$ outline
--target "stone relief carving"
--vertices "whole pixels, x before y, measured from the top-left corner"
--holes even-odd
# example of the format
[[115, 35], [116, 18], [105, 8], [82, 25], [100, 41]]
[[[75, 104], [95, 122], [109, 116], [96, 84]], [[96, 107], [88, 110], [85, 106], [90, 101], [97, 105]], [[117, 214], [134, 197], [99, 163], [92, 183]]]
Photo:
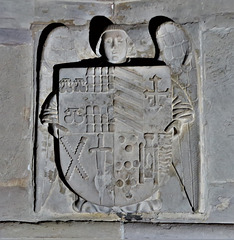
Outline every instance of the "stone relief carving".
[[[190, 75], [194, 78], [196, 69], [194, 52], [188, 36], [181, 26], [171, 21], [167, 21], [159, 25], [155, 30], [154, 34], [160, 51], [159, 60], [155, 59], [133, 58], [135, 51], [133, 42], [122, 26], [110, 24], [102, 31], [96, 44], [95, 52], [100, 58], [84, 60], [76, 63], [77, 59], [73, 52], [66, 52], [67, 46], [60, 52], [68, 57], [63, 64], [49, 66], [42, 61], [41, 82], [50, 71], [50, 78], [54, 80], [50, 95], [46, 97], [41, 92], [39, 99], [46, 101], [42, 104], [40, 116], [42, 133], [44, 137], [48, 135], [45, 131], [45, 125], [54, 139], [54, 149], [47, 145], [46, 154], [51, 154], [50, 158], [54, 158], [55, 163], [51, 159], [47, 162], [50, 169], [52, 163], [56, 164], [62, 182], [78, 196], [73, 206], [76, 212], [97, 212], [148, 213], [162, 210], [163, 201], [160, 197], [161, 187], [166, 186], [172, 174], [176, 175], [178, 181], [193, 212], [198, 209], [198, 166], [197, 159], [179, 159], [183, 142], [182, 138], [191, 133], [197, 107], [197, 95], [195, 86], [191, 89], [191, 84]], [[58, 34], [59, 39], [63, 36], [67, 39], [65, 43], [74, 44], [71, 32], [64, 27]], [[56, 42], [56, 30], [49, 39], [45, 49], [44, 60], [47, 64], [46, 57], [52, 57], [46, 53], [47, 49], [54, 49], [52, 40]], [[43, 206], [43, 201], [35, 200], [38, 205]], [[190, 135], [186, 144], [190, 148]], [[178, 162], [184, 162], [181, 167], [177, 167]], [[183, 149], [188, 153], [192, 149]]]

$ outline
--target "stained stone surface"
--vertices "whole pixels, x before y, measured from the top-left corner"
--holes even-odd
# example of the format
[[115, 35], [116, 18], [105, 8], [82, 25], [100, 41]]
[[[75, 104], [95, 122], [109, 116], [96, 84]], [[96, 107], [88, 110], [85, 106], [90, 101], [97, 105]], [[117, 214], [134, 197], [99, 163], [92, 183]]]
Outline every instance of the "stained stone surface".
[[[31, 161], [33, 144], [32, 143], [32, 104], [31, 106], [32, 92], [30, 87], [32, 84], [32, 69], [30, 65], [32, 61], [32, 47], [30, 43], [26, 44], [24, 42], [19, 45], [10, 46], [0, 45], [1, 62], [0, 67], [1, 74], [0, 79], [1, 91], [0, 95], [1, 103], [0, 111], [1, 115], [0, 125], [1, 131], [1, 142], [0, 149], [1, 157], [0, 180], [0, 206], [1, 218], [11, 220], [20, 218], [31, 213], [30, 205], [32, 208], [32, 192], [33, 192], [31, 183], [32, 177], [32, 165]], [[19, 59], [25, 59], [23, 61]]]
[[185, 240], [192, 239], [206, 240], [213, 239], [233, 239], [234, 230], [232, 225], [222, 225], [214, 224], [216, 225], [196, 224], [191, 225], [179, 224], [152, 224], [132, 223], [122, 224], [116, 223], [74, 222], [59, 223], [51, 222], [44, 223], [33, 224], [27, 223], [22, 224], [18, 223], [2, 223], [0, 226], [0, 233], [1, 239], [31, 239], [29, 240], [44, 239], [48, 240], [55, 239], [66, 240], [79, 239], [83, 240], [87, 239], [108, 240], [138, 239], [157, 240], [181, 239]]
[[[157, 1], [151, 0], [146, 3], [142, 1], [126, 1], [122, 3], [119, 0], [119, 4], [116, 4], [115, 12], [116, 14], [116, 19], [118, 22], [124, 22], [128, 24], [135, 23], [139, 22], [142, 23], [149, 21], [152, 17], [159, 16], [166, 16], [175, 20], [180, 19], [180, 23], [196, 22], [200, 22], [210, 17], [210, 15], [220, 15], [224, 14], [233, 13], [234, 7], [231, 0], [221, 0], [217, 2], [212, 0], [204, 1], [199, 0], [189, 1], [183, 0], [167, 1], [169, 2], [161, 1]], [[135, 13], [134, 15], [129, 14], [132, 10], [133, 8]]]
[[1, 4], [0, 13], [1, 17], [0, 28], [7, 29], [25, 29], [29, 30], [34, 18], [34, 1], [30, 0], [24, 0], [19, 3], [17, 3], [13, 0], [8, 1], [6, 0], [1, 0]]
[[72, 25], [83, 25], [87, 23], [93, 17], [97, 15], [102, 15], [110, 18], [113, 13], [112, 7], [112, 2], [108, 1], [104, 2], [93, 1], [89, 2], [83, 1], [78, 2], [74, 1], [43, 1], [45, 0], [40, 1], [36, 0], [35, 3], [35, 11], [34, 20], [40, 22], [60, 21], [66, 21]]
[[[33, 222], [46, 220], [91, 220], [155, 222], [212, 223], [233, 223], [233, 208], [234, 180], [233, 151], [234, 119], [233, 100], [234, 27], [233, 23], [234, 7], [232, 0], [221, 0], [151, 1], [75, 1], [69, 0], [61, 1], [27, 0], [20, 1], [0, 0], [0, 97], [1, 101], [0, 108], [1, 117], [0, 122], [0, 154], [0, 221], [24, 221]], [[184, 169], [180, 160], [192, 159], [196, 163], [191, 171], [198, 179], [193, 179], [198, 185], [195, 191], [197, 197], [192, 200], [197, 206], [197, 211], [193, 213], [184, 189], [175, 172], [171, 168], [167, 184], [145, 201], [151, 207], [149, 213], [135, 213], [131, 208], [125, 209], [121, 214], [105, 209], [101, 209], [81, 199], [68, 188], [60, 178], [55, 166], [54, 139], [47, 131], [47, 127], [42, 125], [38, 117], [42, 104], [53, 89], [53, 66], [57, 64], [80, 61], [97, 57], [89, 43], [89, 25], [92, 18], [98, 15], [103, 15], [115, 23], [121, 24], [135, 45], [134, 57], [151, 58], [158, 54], [148, 29], [150, 20], [158, 16], [164, 16], [173, 20], [186, 31], [187, 36], [193, 47], [192, 69], [189, 73], [190, 82], [187, 82], [188, 75], [183, 73], [180, 77], [182, 85], [193, 104], [195, 119], [189, 131], [185, 126], [182, 135], [173, 142], [174, 149], [175, 165], [181, 177]], [[136, 229], [135, 225], [122, 225], [115, 223], [116, 239], [134, 239]], [[213, 238], [212, 231], [223, 231], [226, 235], [222, 238], [231, 239], [230, 229], [207, 227], [207, 234]], [[8, 233], [1, 235], [4, 230], [0, 230], [1, 239], [8, 237], [17, 238], [8, 232], [15, 227], [7, 225]], [[38, 235], [50, 238], [49, 234], [42, 235], [43, 230], [39, 230]], [[140, 224], [143, 233], [148, 225]], [[154, 230], [148, 228], [148, 232], [154, 235]], [[64, 48], [70, 50], [64, 56]], [[187, 195], [192, 196], [191, 187]], [[172, 74], [171, 79], [175, 81], [176, 77]], [[185, 234], [189, 230], [181, 228]], [[104, 239], [104, 231], [99, 238]], [[75, 237], [67, 234], [67, 239]], [[54, 234], [53, 237], [66, 237]], [[21, 232], [22, 239], [26, 236]], [[1, 229], [7, 226], [1, 224]], [[88, 233], [88, 227], [83, 230]], [[162, 229], [162, 235], [167, 233]], [[156, 205], [151, 206], [152, 200]], [[189, 229], [195, 228], [193, 224]], [[183, 175], [182, 180], [187, 178]]]
[[[207, 169], [209, 169], [207, 176], [209, 180], [209, 184], [207, 187], [209, 190], [208, 199], [213, 199], [212, 208], [212, 217], [216, 213], [222, 221], [227, 222], [232, 221], [232, 216], [228, 214], [231, 212], [232, 204], [233, 174], [233, 147], [233, 120], [234, 114], [231, 106], [233, 105], [232, 101], [233, 95], [232, 87], [233, 83], [233, 71], [234, 47], [232, 39], [233, 39], [233, 29], [226, 26], [224, 21], [224, 26], [220, 25], [210, 28], [203, 34], [204, 44], [204, 61], [206, 74], [204, 84], [204, 119], [205, 123], [204, 130], [206, 133], [204, 136], [205, 144], [204, 146], [207, 159]], [[216, 122], [213, 113], [217, 114], [221, 112], [225, 112], [225, 114], [220, 116]], [[218, 95], [226, 96], [222, 98], [217, 98]], [[209, 42], [213, 43], [210, 45], [207, 43]], [[225, 55], [225, 59], [221, 58]], [[223, 142], [219, 142], [221, 138]]]
[[125, 230], [124, 239], [132, 240], [138, 238], [138, 239], [161, 240], [166, 239], [164, 240], [171, 239], [197, 239], [201, 240], [206, 239], [233, 239], [233, 227], [229, 225], [224, 227], [220, 225], [207, 225], [207, 226], [199, 224], [191, 226], [182, 225], [178, 224], [169, 224], [161, 225], [145, 224], [129, 223], [125, 225]]
[[83, 240], [85, 239], [90, 240], [88, 239], [107, 240], [120, 240], [122, 235], [120, 229], [119, 223], [94, 223], [90, 222], [68, 223], [58, 223], [53, 222], [49, 223], [31, 224], [25, 223], [27, 224], [13, 223], [3, 223], [0, 227], [0, 235], [1, 239], [28, 239], [32, 240], [39, 239], [59, 239], [66, 240], [79, 239]]
[[[165, 66], [155, 60], [146, 52], [145, 55], [135, 49], [135, 43], [146, 45], [147, 28], [144, 24], [140, 29], [134, 26], [115, 25], [109, 29], [109, 37], [103, 41], [107, 62], [101, 58], [72, 63], [77, 57], [72, 49], [83, 44], [74, 37], [77, 30], [59, 27], [50, 33], [45, 43], [41, 57], [41, 68], [38, 80], [40, 85], [38, 92], [41, 123], [39, 123], [37, 131], [37, 148], [35, 187], [36, 196], [35, 203], [36, 211], [41, 212], [55, 209], [50, 205], [57, 194], [54, 186], [63, 184], [63, 190], [59, 192], [65, 196], [62, 210], [56, 209], [61, 214], [66, 212], [67, 206], [71, 213], [105, 213], [136, 214], [143, 213], [150, 214], [150, 219], [158, 213], [166, 214], [175, 213], [184, 214], [199, 211], [199, 150], [198, 146], [199, 138], [198, 130], [199, 126], [199, 119], [197, 93], [199, 77], [197, 75], [196, 53], [185, 31], [179, 24], [169, 22], [155, 27], [154, 34], [160, 49], [160, 59], [165, 61]], [[121, 53], [133, 58], [127, 59], [121, 55], [125, 62], [112, 61], [109, 43], [112, 35], [117, 42], [119, 36], [126, 37], [126, 51], [115, 46]], [[171, 203], [166, 201], [168, 192], [176, 199], [174, 209]], [[76, 202], [66, 187], [70, 187], [78, 196]], [[95, 51], [98, 56], [102, 38], [97, 41]], [[143, 38], [136, 37], [140, 30], [145, 33]], [[153, 48], [153, 40], [147, 42], [151, 44], [149, 49]], [[54, 65], [63, 61], [67, 64]], [[185, 203], [176, 205], [179, 200]], [[133, 56], [143, 57], [135, 60]], [[49, 134], [54, 135], [54, 141]], [[115, 59], [117, 53], [113, 52]], [[48, 123], [48, 133], [46, 123]], [[168, 183], [167, 187], [162, 187]], [[173, 180], [169, 181], [172, 176]]]

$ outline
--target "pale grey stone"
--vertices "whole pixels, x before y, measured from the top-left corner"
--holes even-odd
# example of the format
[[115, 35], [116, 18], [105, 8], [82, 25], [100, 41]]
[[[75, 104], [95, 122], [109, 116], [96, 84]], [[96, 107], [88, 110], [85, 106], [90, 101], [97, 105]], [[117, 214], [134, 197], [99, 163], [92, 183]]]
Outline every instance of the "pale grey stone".
[[85, 223], [79, 222], [61, 223], [50, 223], [31, 224], [23, 223], [25, 224], [15, 223], [0, 223], [0, 235], [1, 239], [28, 239], [32, 240], [39, 239], [58, 239], [62, 240], [79, 239], [85, 240], [92, 239], [114, 240], [133, 239], [165, 240], [170, 239], [197, 239], [201, 240], [206, 239], [233, 239], [234, 230], [232, 225], [205, 225], [199, 224], [195, 225], [167, 224], [154, 224], [132, 223], [123, 224], [117, 223]]
[[[35, 221], [34, 214], [32, 210], [33, 208], [33, 203], [32, 190], [30, 184], [31, 181], [28, 179], [11, 179], [13, 180], [3, 181], [5, 182], [0, 182], [0, 209], [1, 221]], [[1, 236], [1, 230], [0, 232], [0, 238]], [[10, 173], [9, 169], [7, 171]]]
[[[171, 90], [170, 73], [168, 67], [118, 67], [114, 68], [101, 67], [93, 68], [75, 68], [61, 69], [59, 77], [59, 111], [58, 122], [61, 127], [59, 133], [61, 167], [67, 182], [78, 195], [95, 204], [110, 207], [116, 206], [120, 207], [137, 203], [146, 199], [158, 190], [159, 186], [165, 183], [164, 174], [168, 174], [169, 170], [164, 162], [164, 152], [161, 148], [170, 146], [171, 133], [160, 134], [172, 120], [170, 112], [171, 104]], [[150, 80], [156, 75], [164, 82], [158, 91], [162, 92], [168, 89], [168, 94], [164, 92], [165, 100], [161, 105], [160, 116], [156, 117], [158, 103], [150, 108], [147, 99], [141, 91], [151, 85]], [[152, 154], [152, 163], [144, 163], [143, 151], [143, 141], [146, 141], [147, 146], [153, 148], [153, 144], [158, 144], [159, 159], [153, 157], [155, 150], [146, 150], [145, 156]], [[86, 79], [87, 83], [83, 85], [84, 90], [76, 88], [72, 85], [74, 78]], [[97, 80], [97, 85], [92, 86], [93, 74], [99, 79], [99, 74], [103, 74], [103, 85], [99, 86]], [[140, 113], [141, 108], [147, 109], [144, 115]], [[136, 118], [138, 122], [132, 121], [132, 115]], [[139, 174], [143, 174], [143, 168], [146, 173], [139, 178]], [[142, 145], [142, 150], [138, 149], [139, 144]], [[150, 114], [150, 109], [153, 113], [155, 108], [155, 114]], [[141, 130], [148, 134], [142, 135]], [[139, 156], [139, 151], [142, 151], [142, 156]], [[103, 116], [106, 116], [106, 120], [102, 120]], [[134, 167], [134, 160], [138, 161]], [[78, 172], [73, 171], [76, 166]], [[129, 90], [122, 89], [128, 86]], [[133, 95], [132, 99], [126, 96]], [[109, 53], [111, 61], [113, 56]], [[72, 88], [70, 92], [69, 88], [70, 84]], [[134, 106], [138, 106], [138, 112]], [[100, 114], [100, 120], [96, 119]], [[99, 154], [99, 150], [105, 152]], [[112, 168], [117, 169], [112, 172]]]
[[234, 114], [233, 107], [233, 93], [232, 89], [234, 72], [233, 71], [233, 54], [234, 46], [233, 41], [234, 33], [232, 23], [227, 25], [228, 18], [230, 20], [230, 15], [213, 18], [213, 22], [209, 19], [204, 25], [205, 31], [202, 36], [202, 51], [204, 68], [203, 89], [203, 104], [204, 114], [202, 118], [203, 122], [204, 142], [204, 161], [205, 166], [204, 170], [207, 171], [206, 200], [206, 206], [208, 217], [207, 222], [233, 222], [232, 216], [233, 208], [233, 201], [232, 199], [234, 186], [233, 185], [233, 153], [233, 132], [234, 134], [233, 119]]
[[0, 80], [1, 88], [1, 102], [0, 111], [2, 116], [0, 124], [1, 132], [1, 180], [7, 180], [29, 177], [30, 173], [30, 161], [32, 150], [31, 137], [32, 131], [31, 126], [32, 128], [32, 70], [31, 66], [32, 60], [32, 47], [27, 45], [25, 46], [18, 46], [10, 47], [0, 46], [1, 58], [0, 70], [1, 72]]
[[234, 183], [232, 182], [225, 182], [221, 183], [220, 182], [216, 183], [213, 183], [209, 184], [208, 189], [209, 187], [208, 200], [209, 205], [208, 208], [210, 212], [208, 221], [206, 222], [217, 223], [215, 222], [224, 223], [233, 223], [234, 200], [233, 198], [234, 194]]
[[0, 56], [1, 54], [0, 69], [1, 74], [0, 77], [0, 96], [1, 100], [0, 111], [1, 115], [0, 126], [1, 131], [0, 138], [1, 143], [0, 148], [1, 155], [0, 160], [1, 165], [0, 172], [0, 199], [1, 205], [0, 209], [1, 220], [23, 219], [31, 210], [32, 202], [31, 170], [32, 166], [32, 152], [33, 148], [32, 141], [32, 129], [33, 125], [32, 116], [32, 62], [32, 46], [28, 45], [8, 46], [0, 45]]
[[124, 239], [132, 240], [139, 239], [146, 240], [144, 239], [151, 240], [165, 240], [169, 239], [173, 240], [178, 239], [182, 240], [184, 239], [188, 240], [190, 239], [197, 240], [201, 240], [205, 239], [209, 240], [222, 239], [233, 239], [234, 230], [232, 225], [209, 225], [195, 224], [191, 225], [169, 224], [158, 224], [160, 225], [150, 224], [129, 223], [124, 225]]
[[[59, 210], [60, 202], [53, 208], [53, 201], [58, 195], [55, 190], [58, 189], [58, 181], [53, 154], [53, 142], [46, 132], [46, 127], [39, 124], [36, 185], [36, 204], [46, 217], [46, 211], [49, 206], [51, 218], [56, 213], [61, 215], [67, 211], [75, 216], [75, 212], [72, 212], [71, 205], [75, 206], [74, 211], [82, 213], [89, 212], [116, 213], [158, 213], [165, 202], [163, 211], [167, 213], [173, 212], [192, 212], [193, 207], [196, 211], [198, 207], [198, 168], [199, 160], [197, 156], [198, 146], [197, 124], [189, 125], [194, 119], [194, 113], [197, 109], [197, 86], [196, 67], [194, 51], [188, 37], [179, 25], [171, 22], [163, 25], [155, 36], [160, 42], [160, 57], [165, 60], [169, 67], [162, 66], [116, 67], [104, 67], [60, 68], [58, 75], [58, 79], [54, 79], [54, 84], [59, 83], [58, 101], [54, 92], [51, 98], [45, 101], [45, 93], [52, 91], [52, 69], [55, 63], [69, 62], [68, 55], [72, 58], [76, 51], [75, 46], [81, 45], [88, 31], [83, 36], [82, 41], [78, 41], [74, 36], [82, 31], [77, 29], [58, 28], [51, 32], [44, 46], [40, 76], [39, 103], [45, 102], [41, 114], [41, 123], [48, 123], [53, 129], [51, 133], [54, 137], [59, 139], [60, 170], [66, 180], [65, 185], [69, 185], [79, 197], [78, 201], [69, 205], [69, 201], [74, 201], [73, 197], [66, 188], [60, 192], [69, 198], [63, 209]], [[102, 42], [107, 62], [115, 64], [134, 61], [134, 59], [127, 60], [133, 47], [132, 42], [124, 29], [131, 34], [138, 43], [138, 47], [143, 45], [143, 50], [152, 49], [152, 42], [145, 24], [140, 27], [115, 25], [109, 27], [101, 34], [95, 49], [96, 54], [100, 56], [100, 47]], [[183, 132], [180, 137], [176, 138], [173, 144], [172, 131], [175, 127], [177, 135]], [[160, 188], [168, 182], [172, 175], [174, 180], [162, 192]], [[119, 51], [112, 53], [112, 43], [114, 46], [121, 35], [122, 41], [114, 47]], [[167, 200], [168, 196], [175, 198], [173, 206]], [[96, 80], [104, 83], [92, 85], [94, 75]], [[192, 148], [189, 142], [195, 139]], [[94, 153], [99, 150], [107, 153]], [[144, 32], [139, 39], [140, 30]], [[180, 116], [181, 108], [185, 112]], [[138, 51], [138, 56], [144, 57]], [[157, 90], [156, 96], [152, 95]], [[174, 113], [172, 120], [172, 108]], [[106, 117], [105, 123], [102, 117]]]
[[45, 223], [31, 224], [27, 223], [23, 224], [17, 223], [4, 223], [0, 224], [0, 238], [3, 239], [49, 239], [62, 239], [67, 240], [74, 239], [87, 240], [91, 239], [104, 240], [120, 240], [121, 238], [120, 223], [91, 222], [72, 222], [68, 223], [62, 222], [58, 223], [52, 222], [47, 222]]
[[200, 24], [196, 22], [190, 22], [192, 23], [188, 23], [182, 24], [183, 27], [190, 40], [191, 41], [194, 48], [197, 53], [198, 57], [197, 55], [198, 59], [200, 55]]
[[218, 15], [221, 16], [225, 14], [229, 14], [229, 13], [233, 14], [234, 10], [233, 0], [223, 0], [215, 1], [211, 0], [207, 0], [205, 1], [200, 1], [201, 7], [202, 5], [202, 11], [198, 14], [204, 16], [214, 15]]
[[153, 43], [150, 35], [148, 29], [148, 24], [139, 24], [138, 26], [128, 25], [125, 26], [125, 29], [128, 34], [132, 40], [135, 46], [136, 52], [136, 53], [135, 57], [148, 58], [153, 58], [155, 55], [155, 47]]
[[0, 29], [0, 44], [3, 45], [21, 45], [29, 43], [33, 43], [32, 42], [31, 32], [29, 30], [21, 29], [8, 29], [4, 28], [6, 29]]
[[211, 182], [233, 181], [234, 177], [233, 172], [234, 167], [233, 156], [234, 155], [233, 142], [234, 133], [233, 126], [234, 113], [233, 106], [233, 100], [234, 94], [232, 86], [233, 82], [234, 70], [233, 66], [234, 60], [234, 41], [233, 43], [234, 33], [233, 29], [226, 28], [222, 29], [212, 29], [204, 33], [203, 37], [204, 65], [206, 74], [204, 78], [203, 88], [204, 104], [204, 119], [205, 147], [204, 145], [205, 153], [205, 158], [208, 165], [207, 169], [207, 173]]
[[[199, 16], [201, 16], [201, 12], [202, 8], [200, 0], [189, 1], [183, 0], [178, 0], [166, 2], [164, 1], [157, 1], [151, 0], [146, 2], [142, 1], [131, 1], [117, 4], [115, 10], [115, 22], [119, 23], [123, 22], [127, 24], [142, 23], [146, 23], [152, 18], [156, 16], [165, 16], [181, 23], [186, 22], [193, 22], [198, 20]], [[134, 8], [134, 15], [130, 15], [133, 10]]]
[[11, 28], [18, 29], [20, 28], [25, 29], [29, 29], [30, 25], [33, 21], [34, 17], [34, 0], [23, 0], [19, 1], [11, 0], [1, 0], [0, 3], [0, 28]]
[[[234, 8], [232, 0], [225, 0], [217, 1], [209, 0], [207, 1], [197, 0], [190, 1], [184, 0], [166, 1], [156, 0], [151, 0], [147, 1], [126, 1], [122, 3], [121, 1], [117, 2], [115, 9], [115, 14], [114, 19], [118, 24], [123, 22], [127, 24], [142, 23], [148, 22], [152, 18], [156, 16], [165, 16], [174, 20], [180, 23], [193, 22], [197, 22], [201, 21], [206, 18], [206, 16], [230, 13], [233, 13]], [[134, 11], [134, 14], [130, 14]]]
[[70, 25], [84, 25], [96, 15], [102, 15], [107, 17], [111, 17], [113, 12], [112, 7], [111, 9], [112, 4], [105, 2], [86, 2], [82, 1], [78, 2], [70, 1], [55, 1], [35, 0], [35, 13], [34, 22], [46, 22], [48, 23], [52, 21], [68, 23]]
[[166, 213], [186, 213], [191, 212], [191, 207], [184, 192], [181, 192], [181, 186], [178, 180], [178, 176], [174, 175], [169, 180], [167, 184], [160, 189], [160, 199], [162, 199], [162, 207], [159, 212]]
[[233, 28], [234, 26], [234, 24], [232, 20], [233, 16], [232, 12], [227, 14], [217, 15], [211, 15], [211, 16], [206, 18], [202, 24], [203, 31], [214, 29], [218, 30], [218, 28], [224, 29], [227, 28]]

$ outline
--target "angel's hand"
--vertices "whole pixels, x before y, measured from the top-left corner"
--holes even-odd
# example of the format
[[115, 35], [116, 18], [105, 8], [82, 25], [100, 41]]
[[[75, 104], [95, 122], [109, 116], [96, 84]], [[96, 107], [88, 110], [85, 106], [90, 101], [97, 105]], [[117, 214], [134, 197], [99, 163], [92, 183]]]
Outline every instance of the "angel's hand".
[[57, 103], [56, 92], [52, 92], [47, 98], [43, 104], [42, 107], [40, 115], [40, 119], [42, 124], [58, 123], [58, 108]]
[[53, 136], [56, 138], [58, 138], [58, 129], [55, 123], [49, 123], [48, 126], [48, 132]]
[[173, 120], [172, 122], [168, 124], [164, 131], [168, 133], [172, 131], [173, 131], [173, 135], [176, 136], [180, 134], [182, 128], [182, 124], [180, 120]]
[[61, 125], [57, 123], [49, 123], [48, 126], [48, 130], [50, 134], [56, 138], [58, 138], [58, 134], [59, 130], [64, 132], [68, 132], [68, 129]]

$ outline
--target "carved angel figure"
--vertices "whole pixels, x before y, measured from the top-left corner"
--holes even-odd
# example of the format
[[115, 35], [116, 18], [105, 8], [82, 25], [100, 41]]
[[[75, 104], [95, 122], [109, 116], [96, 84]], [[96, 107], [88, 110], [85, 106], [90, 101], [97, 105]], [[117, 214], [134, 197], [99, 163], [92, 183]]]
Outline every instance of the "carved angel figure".
[[[156, 38], [159, 46], [160, 52], [160, 56], [166, 64], [166, 65], [170, 67], [171, 71], [174, 76], [174, 82], [175, 88], [179, 89], [182, 88], [179, 84], [178, 80], [178, 76], [189, 71], [191, 67], [192, 53], [192, 47], [188, 37], [184, 31], [179, 25], [172, 22], [166, 22], [159, 27], [156, 33]], [[182, 96], [182, 100], [178, 93], [177, 95], [175, 90], [173, 102], [172, 101], [173, 107], [173, 120], [171, 124], [164, 130], [169, 131], [174, 129], [174, 135], [179, 134], [183, 124], [191, 122], [194, 120], [194, 113], [192, 105], [189, 99], [186, 95], [186, 91], [183, 89], [185, 100]]]
[[[170, 68], [172, 83], [172, 117], [172, 121], [164, 128], [164, 132], [172, 135], [174, 139], [180, 135], [184, 127], [194, 121], [194, 110], [192, 102], [186, 91], [186, 85], [182, 83], [191, 69], [192, 51], [192, 47], [188, 37], [182, 28], [177, 24], [173, 22], [165, 22], [159, 26], [155, 33], [160, 53], [161, 65], [166, 65]], [[101, 58], [89, 60], [84, 60], [79, 63], [79, 66], [93, 65], [96, 67], [105, 67], [140, 66], [142, 61], [144, 67], [148, 62], [152, 66], [160, 63], [155, 59], [149, 59], [147, 60], [134, 58], [130, 58], [133, 51], [133, 43], [125, 30], [120, 25], [111, 24], [102, 32], [96, 45], [96, 55]], [[100, 206], [96, 204], [90, 203], [79, 197], [79, 200], [76, 207], [81, 212], [93, 212], [97, 211], [102, 212], [118, 211], [127, 212], [145, 212], [158, 211], [161, 207], [161, 202], [157, 191], [151, 197], [141, 202], [118, 208], [105, 206]], [[57, 94], [59, 90], [57, 88], [45, 101], [41, 110], [40, 117], [42, 124], [48, 124], [49, 131], [55, 138], [59, 138], [59, 131], [67, 133], [69, 130], [59, 122]], [[106, 184], [107, 188], [111, 183], [112, 179], [103, 178], [97, 175], [94, 180], [97, 190], [102, 193], [107, 190], [102, 185], [104, 181], [109, 181], [109, 185]], [[170, 159], [163, 171], [168, 174], [170, 168], [175, 166]], [[185, 192], [192, 209], [194, 205], [191, 199], [195, 189], [191, 189], [192, 194]], [[149, 168], [154, 165], [151, 161], [152, 156], [148, 153], [147, 160]], [[126, 151], [131, 151], [131, 146], [128, 145], [126, 149]], [[77, 112], [78, 117], [82, 117], [83, 113]], [[135, 168], [139, 168], [139, 163], [135, 163]], [[99, 138], [98, 143], [103, 140], [98, 134]], [[128, 182], [132, 181], [128, 175]], [[117, 183], [122, 185], [122, 180]], [[152, 136], [146, 136], [149, 140]], [[126, 162], [126, 168], [128, 168], [128, 162]], [[185, 183], [181, 183], [184, 187]], [[146, 169], [144, 174], [147, 174]], [[130, 195], [130, 191], [127, 193]], [[132, 182], [133, 187], [135, 186]]]
[[[159, 46], [161, 50], [161, 57], [171, 69], [173, 73], [180, 74], [187, 66], [190, 60], [191, 51], [188, 39], [182, 29], [180, 29], [175, 23], [166, 23], [159, 28], [156, 34]], [[106, 61], [110, 64], [125, 65], [134, 65], [134, 59], [130, 59], [127, 57], [131, 54], [133, 42], [124, 30], [120, 26], [112, 24], [105, 29], [98, 40], [96, 47], [96, 55], [102, 58], [99, 64], [103, 64], [101, 61]], [[174, 81], [174, 88], [180, 91], [181, 98], [179, 95], [174, 95], [172, 104], [173, 108], [173, 120], [165, 129], [166, 132], [173, 131], [174, 136], [179, 134], [184, 124], [194, 121], [194, 113], [192, 105], [189, 101], [184, 90]], [[54, 137], [58, 138], [57, 129], [66, 131], [66, 129], [58, 124], [57, 100], [55, 94], [51, 98], [51, 96], [46, 100], [40, 116], [42, 123], [47, 123], [51, 132]], [[172, 31], [175, 36], [171, 36]], [[174, 40], [174, 37], [179, 38]]]

